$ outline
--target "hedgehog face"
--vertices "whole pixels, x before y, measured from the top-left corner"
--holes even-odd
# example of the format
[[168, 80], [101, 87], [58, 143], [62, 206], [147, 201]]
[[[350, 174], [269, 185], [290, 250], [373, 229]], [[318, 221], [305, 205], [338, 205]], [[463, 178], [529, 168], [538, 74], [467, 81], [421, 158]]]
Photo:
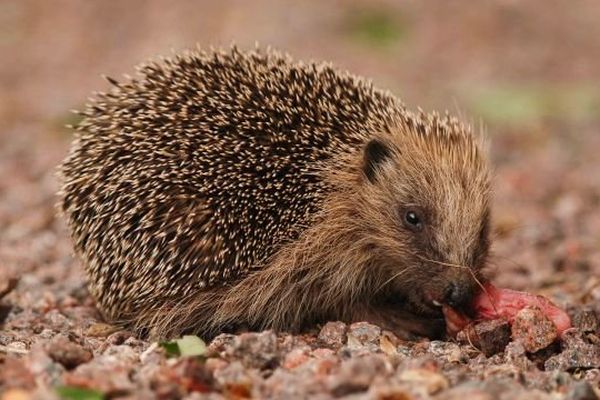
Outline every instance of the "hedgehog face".
[[489, 249], [489, 171], [475, 138], [464, 131], [446, 131], [428, 134], [411, 133], [371, 140], [364, 149], [363, 156], [364, 193], [361, 223], [369, 227], [373, 244], [376, 269], [380, 267], [383, 280], [388, 283], [382, 293], [386, 301], [406, 305], [408, 309], [424, 316], [440, 316], [442, 304], [461, 309], [467, 307], [476, 291]]

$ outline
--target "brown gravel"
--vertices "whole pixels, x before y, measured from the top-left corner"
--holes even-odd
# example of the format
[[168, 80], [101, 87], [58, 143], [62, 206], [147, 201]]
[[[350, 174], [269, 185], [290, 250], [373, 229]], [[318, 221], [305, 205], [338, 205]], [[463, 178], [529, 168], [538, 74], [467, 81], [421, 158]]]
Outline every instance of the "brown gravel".
[[573, 314], [572, 319], [573, 326], [579, 329], [580, 331], [588, 333], [594, 333], [600, 331], [600, 323], [597, 312], [593, 308], [589, 307], [585, 307], [575, 311]]
[[526, 350], [532, 353], [536, 352], [547, 347], [557, 339], [557, 330], [555, 326], [546, 316], [541, 309], [534, 307], [526, 307], [518, 312], [514, 319], [511, 329], [513, 339], [522, 342]]
[[468, 327], [457, 335], [457, 340], [466, 344], [471, 344], [483, 352], [488, 357], [498, 353], [502, 352], [510, 341], [511, 337], [511, 328], [508, 322], [501, 319], [484, 321]]
[[81, 364], [89, 362], [93, 358], [91, 352], [85, 349], [80, 345], [71, 341], [69, 338], [63, 335], [55, 335], [48, 343], [45, 350], [50, 358], [64, 367], [69, 370], [74, 368]]

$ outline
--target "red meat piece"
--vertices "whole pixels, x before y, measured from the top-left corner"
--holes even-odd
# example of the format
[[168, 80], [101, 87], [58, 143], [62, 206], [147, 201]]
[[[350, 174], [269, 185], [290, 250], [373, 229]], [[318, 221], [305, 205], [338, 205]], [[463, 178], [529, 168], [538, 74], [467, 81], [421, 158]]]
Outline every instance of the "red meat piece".
[[[556, 327], [559, 335], [567, 329], [571, 328], [571, 322], [567, 313], [558, 307], [545, 297], [515, 290], [497, 288], [490, 283], [486, 283], [483, 290], [474, 298], [472, 305], [473, 316], [477, 320], [488, 320], [502, 318], [508, 320], [510, 324], [518, 312], [522, 309], [528, 306], [536, 306], [540, 308]], [[448, 333], [454, 335], [464, 328], [471, 322], [470, 318], [448, 306], [443, 306], [443, 310], [446, 321]]]

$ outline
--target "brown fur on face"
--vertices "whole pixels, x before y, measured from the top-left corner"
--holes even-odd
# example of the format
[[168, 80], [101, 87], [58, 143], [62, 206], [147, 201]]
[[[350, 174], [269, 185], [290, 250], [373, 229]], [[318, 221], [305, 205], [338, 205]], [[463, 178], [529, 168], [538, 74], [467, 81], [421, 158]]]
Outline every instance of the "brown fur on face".
[[[465, 132], [465, 128], [454, 121], [438, 119], [432, 115], [427, 122], [428, 131], [411, 130], [384, 136], [374, 140], [386, 149], [387, 156], [377, 161], [377, 173], [369, 180], [370, 172], [364, 179], [361, 198], [357, 205], [359, 218], [368, 229], [373, 242], [372, 247], [376, 264], [388, 278], [382, 289], [373, 295], [376, 303], [393, 306], [415, 314], [415, 319], [441, 316], [439, 305], [444, 303], [461, 308], [467, 307], [477, 288], [489, 249], [490, 176], [486, 160], [480, 149], [480, 139]], [[421, 221], [417, 230], [405, 221], [408, 212], [416, 213]]]

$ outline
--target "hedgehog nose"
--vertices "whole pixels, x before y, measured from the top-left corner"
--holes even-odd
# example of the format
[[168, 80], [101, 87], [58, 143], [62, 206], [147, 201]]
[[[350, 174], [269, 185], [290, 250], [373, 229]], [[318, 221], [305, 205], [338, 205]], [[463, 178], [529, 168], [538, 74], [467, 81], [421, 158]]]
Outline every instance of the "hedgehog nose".
[[450, 305], [451, 307], [460, 309], [469, 304], [473, 296], [473, 290], [471, 286], [467, 284], [452, 282], [446, 288], [444, 292], [444, 303]]

